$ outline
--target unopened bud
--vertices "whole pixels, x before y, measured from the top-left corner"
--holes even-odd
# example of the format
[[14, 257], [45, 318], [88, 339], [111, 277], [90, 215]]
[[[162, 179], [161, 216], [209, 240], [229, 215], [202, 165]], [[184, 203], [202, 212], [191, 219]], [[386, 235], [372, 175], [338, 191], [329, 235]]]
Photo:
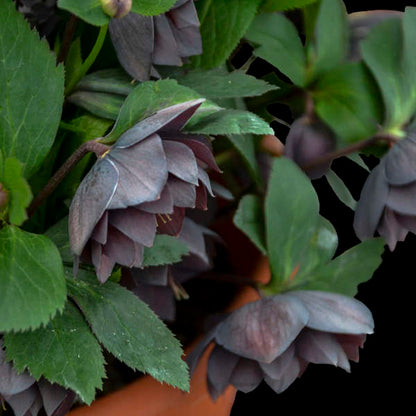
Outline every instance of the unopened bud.
[[5, 188], [4, 189], [3, 184], [0, 183], [0, 211], [7, 207], [9, 200], [9, 194]]
[[132, 4], [132, 0], [101, 0], [101, 4], [104, 12], [113, 18], [121, 18], [128, 14], [131, 10]]

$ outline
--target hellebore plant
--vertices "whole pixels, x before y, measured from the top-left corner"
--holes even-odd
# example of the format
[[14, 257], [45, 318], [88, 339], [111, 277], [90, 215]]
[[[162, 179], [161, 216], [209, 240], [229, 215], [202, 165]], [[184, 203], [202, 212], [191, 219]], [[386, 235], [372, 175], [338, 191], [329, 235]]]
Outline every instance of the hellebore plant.
[[[358, 362], [359, 350], [376, 327], [370, 310], [356, 296], [361, 284], [369, 280], [381, 263], [386, 243], [392, 252], [412, 244], [405, 236], [416, 231], [416, 7], [407, 7], [404, 12], [384, 10], [348, 14], [351, 2], [338, 0], [197, 0], [84, 0], [0, 0], [0, 332], [0, 416], [62, 416], [96, 400], [99, 390], [105, 396], [137, 379], [153, 378], [191, 399], [202, 384], [205, 397], [217, 411], [222, 399], [234, 391], [251, 392], [264, 382], [279, 395], [302, 387], [295, 381], [313, 364], [329, 364], [354, 373], [349, 361]], [[252, 279], [258, 264], [267, 264], [270, 279]], [[249, 290], [257, 299], [230, 309]]]

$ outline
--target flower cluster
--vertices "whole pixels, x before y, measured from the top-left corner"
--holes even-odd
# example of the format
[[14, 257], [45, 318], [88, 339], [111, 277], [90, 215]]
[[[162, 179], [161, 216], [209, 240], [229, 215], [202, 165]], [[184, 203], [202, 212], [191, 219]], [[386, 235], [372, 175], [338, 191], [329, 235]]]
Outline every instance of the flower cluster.
[[264, 298], [246, 305], [233, 312], [217, 325], [189, 355], [188, 360], [192, 372], [201, 355], [211, 341], [215, 341], [216, 345], [209, 358], [208, 365], [207, 380], [210, 393], [214, 400], [221, 395], [229, 384], [244, 392], [249, 392], [256, 388], [263, 379], [277, 393], [283, 392], [302, 374], [309, 363], [331, 364], [350, 371], [349, 360], [358, 361], [358, 348], [363, 346], [366, 335], [373, 332], [373, 321], [371, 313], [361, 302], [343, 295], [317, 291], [292, 291], [286, 293]]
[[404, 241], [408, 232], [416, 232], [416, 169], [414, 162], [416, 155], [416, 131], [410, 131], [406, 138], [398, 141], [388, 152], [370, 174], [362, 190], [359, 202], [354, 216], [354, 228], [358, 237], [363, 240], [372, 237], [376, 231], [385, 238], [391, 251], [395, 249], [397, 241]]
[[211, 151], [209, 140], [199, 136], [180, 134], [181, 129], [204, 100], [194, 100], [166, 108], [143, 120], [124, 133], [114, 145], [101, 156], [79, 186], [70, 206], [69, 219], [70, 242], [73, 253], [92, 263], [101, 282], [106, 281], [116, 263], [128, 267], [141, 267], [144, 246], [152, 246], [156, 232], [176, 236], [180, 233], [185, 214], [185, 208], [207, 209], [207, 190], [212, 194], [209, 177], [204, 169], [208, 167], [218, 170]]

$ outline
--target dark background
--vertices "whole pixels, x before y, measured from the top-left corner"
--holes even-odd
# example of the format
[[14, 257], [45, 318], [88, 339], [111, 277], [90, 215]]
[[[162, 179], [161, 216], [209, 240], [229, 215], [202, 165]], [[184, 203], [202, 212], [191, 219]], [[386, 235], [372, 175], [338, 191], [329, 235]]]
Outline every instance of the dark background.
[[[402, 410], [412, 408], [413, 394], [412, 374], [414, 369], [414, 294], [413, 290], [414, 270], [413, 262], [416, 255], [416, 239], [414, 235], [409, 235], [404, 243], [398, 243], [396, 250], [392, 254], [387, 248], [383, 256], [383, 262], [370, 281], [360, 285], [357, 297], [369, 307], [373, 314], [375, 322], [375, 334], [368, 336], [358, 364], [352, 362], [350, 375], [341, 369], [326, 365], [310, 365], [303, 376], [290, 386], [284, 393], [277, 395], [264, 382], [251, 394], [238, 393], [231, 415], [236, 416], [253, 412], [262, 415], [277, 415], [281, 412], [297, 415], [304, 411], [320, 413], [325, 412], [352, 412], [359, 414], [388, 406], [396, 414]], [[352, 229], [353, 212], [342, 204], [334, 195], [324, 178], [314, 182], [321, 200], [321, 214], [331, 221], [337, 229], [341, 243], [340, 251], [358, 243]], [[338, 160], [332, 166], [345, 180], [356, 200], [367, 175], [364, 170], [354, 168], [350, 162]], [[345, 2], [348, 12], [378, 9], [404, 10], [405, 5], [416, 6], [416, 2], [410, 0], [406, 2], [398, 1], [383, 2], [375, 1]]]

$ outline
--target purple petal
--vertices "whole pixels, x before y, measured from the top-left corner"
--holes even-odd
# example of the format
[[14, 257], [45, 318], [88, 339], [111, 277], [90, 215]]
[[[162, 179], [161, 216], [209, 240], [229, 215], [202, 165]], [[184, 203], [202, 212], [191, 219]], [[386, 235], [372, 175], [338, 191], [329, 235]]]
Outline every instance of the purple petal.
[[108, 217], [108, 211], [106, 211], [98, 222], [94, 229], [94, 230], [91, 236], [92, 239], [101, 244], [105, 244], [107, 240]]
[[176, 313], [176, 306], [174, 296], [171, 288], [169, 287], [156, 286], [152, 285], [142, 284], [139, 283], [133, 291], [136, 295], [152, 309], [161, 319], [169, 321], [174, 321]]
[[296, 353], [305, 360], [312, 363], [319, 364], [329, 364], [340, 367], [348, 372], [350, 371], [350, 367], [348, 359], [342, 347], [338, 342], [336, 336], [325, 332], [309, 330], [304, 330], [299, 336], [296, 342]]
[[32, 406], [37, 407], [40, 399], [39, 391], [35, 385], [17, 394], [11, 395], [10, 396], [4, 395], [5, 399], [12, 408], [15, 416], [31, 416], [31, 413], [26, 413], [31, 410]]
[[163, 142], [163, 147], [165, 152], [168, 171], [178, 178], [195, 185], [198, 185], [198, 168], [195, 157], [191, 149], [179, 142], [171, 141], [168, 140]]
[[205, 172], [206, 171], [199, 166], [198, 167], [198, 178], [201, 183], [202, 181], [202, 183], [208, 191], [210, 195], [214, 197], [213, 190], [212, 192], [210, 180], [208, 174]]
[[113, 147], [120, 149], [133, 146], [157, 131], [160, 135], [169, 134], [167, 135], [180, 131], [185, 125], [199, 107], [206, 99], [196, 99], [171, 106], [158, 111], [151, 116], [139, 122], [134, 126], [125, 132], [117, 141]]
[[207, 210], [207, 191], [205, 187], [200, 181], [199, 184], [196, 188], [196, 192], [195, 207], [198, 209], [203, 210]]
[[300, 300], [309, 312], [309, 319], [307, 323], [307, 327], [320, 331], [336, 333], [359, 334], [369, 334], [373, 333], [374, 322], [370, 310], [361, 302], [351, 297], [333, 293], [317, 291], [294, 291], [289, 294]]
[[178, 236], [181, 231], [182, 226], [185, 215], [185, 209], [181, 208], [175, 207], [173, 214], [163, 215], [161, 214], [157, 216], [157, 229], [159, 234], [165, 234], [173, 236]]
[[416, 181], [416, 167], [414, 161], [416, 158], [416, 142], [414, 138], [407, 138], [396, 143], [389, 151], [385, 157], [385, 173], [386, 179], [390, 185], [400, 186], [409, 184], [412, 182]]
[[167, 166], [161, 139], [158, 135], [154, 134], [145, 140], [127, 149], [113, 148], [107, 156], [117, 167], [119, 171], [119, 184], [108, 208], [111, 209], [117, 209], [140, 204], [144, 202], [156, 200], [159, 196], [166, 182], [168, 175]]
[[156, 232], [156, 225], [155, 216], [131, 207], [130, 208], [109, 211], [109, 223], [116, 228], [132, 240], [145, 246], [149, 247], [153, 245]]
[[209, 263], [209, 259], [206, 250], [205, 240], [203, 231], [205, 228], [200, 226], [190, 219], [186, 217], [184, 220], [181, 232], [178, 238], [188, 246], [189, 252], [201, 258], [204, 262]]
[[168, 266], [151, 266], [153, 267], [148, 267], [141, 269], [135, 268], [131, 269], [131, 274], [135, 282], [149, 285], [162, 286], [166, 286], [168, 283]]
[[69, 211], [69, 234], [71, 249], [76, 255], [80, 256], [95, 227], [109, 205], [115, 193], [119, 179], [119, 172], [112, 162], [104, 158], [99, 160], [93, 167], [83, 180], [77, 190], [72, 201]]
[[43, 405], [45, 409], [47, 416], [54, 416], [65, 415], [72, 405], [75, 398], [75, 393], [68, 390], [56, 384], [52, 384], [43, 379], [38, 383], [39, 390], [42, 397]]
[[295, 354], [295, 347], [293, 342], [288, 349], [270, 363], [259, 362], [259, 364], [265, 374], [269, 377], [273, 379], [278, 379], [283, 376], [283, 374], [291, 367], [293, 360], [297, 361]]
[[260, 368], [258, 363], [256, 361], [243, 358], [240, 358], [231, 375], [230, 382], [235, 388], [245, 393], [251, 392], [253, 390], [260, 384], [263, 379], [263, 374]]
[[160, 15], [158, 16], [154, 16], [154, 21], [155, 35], [154, 40], [153, 63], [157, 65], [161, 65], [182, 66], [182, 61], [179, 52], [177, 43], [166, 15]]
[[391, 186], [386, 203], [387, 206], [393, 210], [405, 215], [416, 215], [416, 182], [403, 186], [397, 187], [396, 186]]
[[216, 395], [212, 398], [215, 400], [222, 394], [230, 383], [231, 376], [240, 358], [240, 357], [232, 353], [217, 345], [216, 345], [211, 354], [208, 361], [207, 375], [209, 383], [215, 388]]
[[105, 283], [110, 276], [115, 265], [115, 260], [111, 258], [103, 252], [103, 246], [96, 242], [92, 240], [91, 249], [91, 260], [93, 265], [94, 265], [98, 280], [102, 283]]
[[217, 165], [211, 149], [205, 144], [200, 141], [191, 139], [186, 139], [182, 140], [177, 140], [188, 146], [193, 152], [197, 159], [203, 162], [210, 168], [220, 173], [222, 172]]
[[366, 338], [365, 334], [356, 335], [342, 334], [335, 334], [337, 340], [342, 347], [348, 358], [348, 359], [358, 363], [359, 359], [359, 348], [363, 348]]
[[237, 355], [259, 361], [269, 363], [285, 351], [308, 322], [309, 314], [307, 310], [297, 298], [285, 295], [276, 295], [247, 304], [235, 311], [217, 327], [216, 342]]
[[198, 343], [192, 350], [185, 358], [185, 360], [189, 367], [189, 371], [191, 377], [196, 368], [201, 357], [208, 346], [214, 339], [216, 330], [216, 327], [212, 328]]
[[0, 395], [6, 396], [7, 395], [14, 395], [20, 393], [28, 388], [35, 383], [35, 379], [26, 371], [20, 374], [14, 369], [12, 363], [6, 361], [6, 357], [5, 352], [3, 349], [2, 341], [0, 338]]
[[388, 195], [389, 188], [384, 175], [384, 164], [382, 159], [380, 164], [373, 169], [363, 187], [355, 213], [353, 226], [357, 237], [362, 240], [373, 237], [382, 215]]
[[385, 239], [388, 245], [390, 250], [393, 251], [398, 241], [404, 241], [408, 233], [408, 230], [402, 226], [402, 224], [398, 221], [394, 212], [390, 209], [386, 208], [383, 215], [382, 219], [377, 229], [378, 233]]
[[172, 193], [167, 185], [162, 190], [160, 197], [154, 201], [144, 203], [136, 206], [135, 208], [149, 213], [156, 214], [171, 214], [174, 209], [174, 201]]
[[193, 1], [184, 0], [184, 1], [175, 3], [175, 5], [167, 14], [170, 20], [174, 23], [176, 27], [181, 28], [185, 28], [191, 26], [199, 26], [199, 21], [195, 6]]
[[136, 13], [130, 13], [122, 18], [110, 19], [109, 28], [110, 35], [118, 58], [124, 69], [134, 78], [141, 81], [149, 80], [152, 63], [152, 56], [154, 44], [154, 35], [153, 18], [149, 16], [143, 16]]
[[187, 208], [195, 208], [196, 193], [195, 186], [175, 177], [170, 175], [167, 182], [167, 186], [169, 189], [173, 199], [173, 203], [175, 206]]

